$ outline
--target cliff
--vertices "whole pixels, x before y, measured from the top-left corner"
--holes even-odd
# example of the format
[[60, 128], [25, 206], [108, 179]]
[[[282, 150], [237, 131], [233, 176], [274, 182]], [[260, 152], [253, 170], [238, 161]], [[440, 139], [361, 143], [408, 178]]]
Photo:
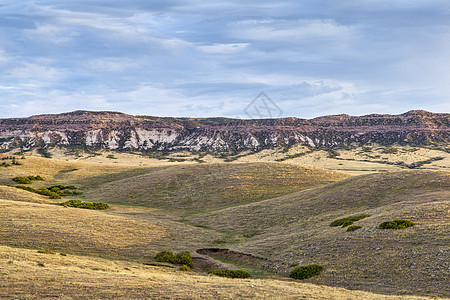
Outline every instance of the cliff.
[[0, 150], [5, 151], [18, 148], [26, 151], [35, 148], [46, 148], [56, 146], [73, 146], [105, 148], [113, 150], [165, 151], [182, 150], [215, 152], [228, 151], [258, 150], [280, 146], [290, 146], [301, 143], [316, 148], [330, 148], [353, 144], [361, 145], [375, 143], [382, 145], [403, 144], [418, 145], [447, 144], [450, 140], [450, 114], [441, 114], [422, 111], [412, 111], [399, 115], [374, 115], [358, 116], [340, 115], [319, 117], [314, 119], [283, 118], [275, 119], [247, 120], [220, 118], [166, 118], [143, 116], [135, 116], [114, 112], [101, 112], [75, 111], [75, 112], [52, 115], [41, 115], [23, 118], [0, 119]]

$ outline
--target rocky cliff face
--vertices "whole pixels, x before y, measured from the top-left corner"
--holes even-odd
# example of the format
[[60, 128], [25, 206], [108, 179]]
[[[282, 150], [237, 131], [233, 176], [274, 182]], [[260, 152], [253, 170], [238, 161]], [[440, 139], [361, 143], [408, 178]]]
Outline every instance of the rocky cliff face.
[[181, 150], [216, 152], [227, 151], [259, 150], [279, 146], [291, 146], [299, 143], [318, 148], [331, 148], [345, 145], [377, 143], [381, 145], [404, 144], [418, 145], [447, 144], [450, 140], [450, 114], [436, 114], [424, 111], [412, 111], [399, 115], [371, 115], [356, 117], [347, 115], [325, 116], [309, 120], [294, 118], [251, 120], [244, 120], [220, 118], [193, 119], [187, 118], [164, 118], [141, 116], [134, 116], [112, 112], [99, 112], [78, 111], [55, 115], [42, 115], [26, 118], [0, 119], [0, 150], [6, 151], [17, 148], [27, 151], [36, 148], [46, 148], [56, 146], [73, 146], [105, 148], [113, 150], [166, 151]]

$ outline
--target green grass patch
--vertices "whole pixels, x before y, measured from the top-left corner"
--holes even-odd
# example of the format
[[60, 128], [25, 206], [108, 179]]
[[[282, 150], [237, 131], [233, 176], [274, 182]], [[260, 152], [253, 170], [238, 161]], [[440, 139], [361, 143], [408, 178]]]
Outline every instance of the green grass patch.
[[209, 274], [212, 274], [218, 276], [230, 278], [248, 278], [252, 276], [250, 273], [244, 270], [214, 270], [209, 272]]
[[60, 204], [62, 205], [70, 207], [82, 208], [85, 209], [102, 210], [110, 208], [108, 204], [99, 202], [100, 203], [92, 202], [85, 202], [77, 199], [73, 199], [62, 203]]
[[349, 217], [338, 219], [330, 223], [330, 226], [336, 227], [339, 226], [345, 227], [351, 225], [355, 222], [371, 216], [367, 214], [361, 214], [359, 215], [349, 216]]
[[297, 279], [305, 279], [318, 275], [323, 271], [324, 267], [320, 265], [315, 264], [311, 264], [311, 265], [304, 266], [300, 266], [296, 267], [291, 271], [289, 276], [292, 278]]
[[381, 229], [402, 229], [416, 225], [412, 221], [408, 220], [394, 220], [392, 221], [387, 221], [380, 224], [379, 227]]

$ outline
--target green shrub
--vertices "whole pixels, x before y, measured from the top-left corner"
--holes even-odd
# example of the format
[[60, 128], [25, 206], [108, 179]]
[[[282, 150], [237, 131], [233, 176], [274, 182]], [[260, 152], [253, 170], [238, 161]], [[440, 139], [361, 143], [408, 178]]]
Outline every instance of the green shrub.
[[184, 271], [190, 271], [191, 270], [189, 266], [185, 265], [183, 265], [179, 267], [179, 270]]
[[[52, 199], [61, 199], [62, 196], [74, 195], [78, 195], [83, 194], [80, 192], [74, 191], [70, 191], [72, 190], [78, 189], [74, 186], [55, 185], [47, 188], [35, 189], [25, 186], [15, 186], [15, 187], [35, 193], [46, 196], [48, 196]], [[41, 176], [32, 176], [35, 178], [39, 178]], [[26, 177], [24, 177], [28, 179], [30, 178]], [[40, 180], [42, 179], [38, 179], [36, 180]]]
[[303, 266], [299, 266], [295, 268], [291, 271], [289, 276], [292, 278], [297, 279], [305, 279], [318, 275], [323, 271], [324, 267], [320, 265], [314, 264], [310, 264], [312, 265]]
[[183, 251], [185, 252], [181, 252], [177, 254], [176, 255], [176, 260], [178, 264], [186, 265], [187, 266], [192, 268], [194, 266], [193, 261], [191, 255], [188, 251]]
[[25, 190], [31, 192], [36, 193], [36, 190], [31, 187], [27, 186], [14, 186], [17, 188]]
[[394, 220], [392, 221], [387, 221], [380, 224], [379, 227], [381, 229], [402, 229], [416, 225], [412, 221], [408, 220]]
[[49, 196], [51, 200], [52, 199], [61, 199], [61, 196], [59, 194], [52, 191], [46, 188], [42, 188], [42, 189], [35, 190], [35, 193], [37, 193], [41, 195]]
[[44, 178], [38, 175], [36, 176], [22, 176], [14, 177], [12, 180], [20, 184], [28, 184], [32, 183], [33, 180], [38, 180], [43, 181], [44, 179]]
[[349, 227], [348, 227], [346, 231], [349, 232], [355, 231], [361, 228], [362, 228], [362, 226], [354, 225]]
[[185, 265], [191, 268], [194, 266], [194, 265], [190, 252], [186, 251], [175, 254], [171, 251], [160, 251], [155, 257], [156, 261], [161, 262], [165, 262], [174, 264], [178, 264]]
[[62, 205], [72, 207], [87, 209], [100, 210], [108, 209], [109, 207], [109, 205], [105, 203], [88, 202], [84, 202], [80, 200], [76, 199], [72, 200], [70, 200], [60, 204]]
[[156, 261], [160, 262], [164, 262], [176, 264], [177, 262], [177, 260], [175, 254], [171, 251], [160, 251], [155, 257]]
[[351, 216], [344, 218], [338, 219], [330, 223], [330, 226], [334, 226], [335, 227], [340, 226], [345, 227], [353, 224], [353, 222], [355, 222], [365, 218], [370, 217], [370, 215], [366, 214], [361, 214], [359, 215]]
[[48, 250], [39, 250], [36, 252], [40, 253], [47, 254], [57, 254], [55, 252]]
[[251, 274], [249, 272], [242, 270], [214, 270], [209, 272], [209, 274], [211, 274], [223, 277], [234, 278], [247, 278], [251, 277]]
[[20, 184], [28, 184], [32, 183], [32, 180], [27, 177], [24, 177], [20, 176], [18, 177], [14, 177], [12, 180]]

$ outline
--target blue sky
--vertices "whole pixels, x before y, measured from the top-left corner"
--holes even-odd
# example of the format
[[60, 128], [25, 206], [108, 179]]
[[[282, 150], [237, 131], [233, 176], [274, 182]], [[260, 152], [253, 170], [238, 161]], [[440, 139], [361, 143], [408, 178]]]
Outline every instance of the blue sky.
[[450, 112], [450, 0], [384, 0], [222, 1], [174, 0], [156, 1], [140, 0], [16, 1], [0, 1], [0, 117], [20, 117], [44, 113], [57, 113], [81, 109], [119, 111], [132, 114], [203, 117], [213, 116], [246, 117], [244, 109], [263, 90], [283, 112], [283, 116], [309, 118], [322, 115], [345, 113], [356, 115], [375, 113], [401, 113], [413, 109], [423, 109], [435, 112]]

